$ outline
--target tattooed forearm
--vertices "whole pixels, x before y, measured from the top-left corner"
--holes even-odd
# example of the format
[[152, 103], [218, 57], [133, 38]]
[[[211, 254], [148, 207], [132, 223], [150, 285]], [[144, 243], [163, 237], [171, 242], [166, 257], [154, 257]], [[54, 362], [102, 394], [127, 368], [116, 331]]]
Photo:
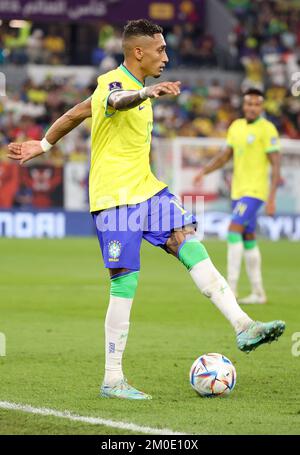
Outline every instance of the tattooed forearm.
[[141, 104], [141, 103], [145, 100], [141, 98], [140, 91], [133, 91], [117, 90], [119, 91], [112, 92], [108, 100], [108, 104], [114, 108], [114, 109], [123, 111], [128, 110], [137, 106]]

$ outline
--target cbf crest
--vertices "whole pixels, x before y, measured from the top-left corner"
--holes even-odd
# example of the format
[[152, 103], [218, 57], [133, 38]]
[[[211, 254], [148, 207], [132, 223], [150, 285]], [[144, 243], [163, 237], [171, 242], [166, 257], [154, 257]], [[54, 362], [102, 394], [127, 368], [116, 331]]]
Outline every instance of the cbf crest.
[[109, 257], [109, 261], [118, 261], [119, 258], [121, 254], [121, 242], [120, 242], [117, 240], [113, 240], [108, 243], [108, 249]]
[[255, 140], [255, 135], [251, 134], [249, 134], [247, 138], [247, 142], [248, 144], [252, 144]]

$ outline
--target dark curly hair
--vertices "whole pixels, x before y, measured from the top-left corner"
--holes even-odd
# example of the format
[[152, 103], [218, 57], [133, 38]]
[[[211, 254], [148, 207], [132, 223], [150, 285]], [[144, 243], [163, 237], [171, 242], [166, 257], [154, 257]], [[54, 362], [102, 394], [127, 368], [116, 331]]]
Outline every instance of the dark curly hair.
[[128, 21], [124, 29], [123, 36], [123, 40], [136, 36], [148, 36], [153, 37], [154, 34], [161, 34], [163, 33], [163, 29], [162, 27], [158, 25], [153, 23], [146, 19], [140, 19], [138, 20], [134, 20]]
[[248, 95], [254, 95], [259, 96], [263, 98], [264, 98], [264, 93], [260, 90], [254, 87], [250, 87], [252, 88], [248, 88], [243, 94], [243, 98], [244, 97]]

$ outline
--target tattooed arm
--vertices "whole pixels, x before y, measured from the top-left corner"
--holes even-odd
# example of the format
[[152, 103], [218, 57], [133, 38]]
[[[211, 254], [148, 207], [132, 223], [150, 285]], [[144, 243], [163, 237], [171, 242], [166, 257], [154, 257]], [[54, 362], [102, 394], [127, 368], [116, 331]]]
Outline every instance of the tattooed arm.
[[137, 106], [141, 104], [145, 99], [150, 98], [157, 98], [164, 95], [172, 95], [176, 96], [180, 94], [180, 82], [178, 81], [176, 82], [164, 82], [146, 87], [140, 90], [135, 91], [117, 90], [112, 92], [108, 100], [108, 104], [112, 107], [117, 110], [123, 111], [128, 110]]

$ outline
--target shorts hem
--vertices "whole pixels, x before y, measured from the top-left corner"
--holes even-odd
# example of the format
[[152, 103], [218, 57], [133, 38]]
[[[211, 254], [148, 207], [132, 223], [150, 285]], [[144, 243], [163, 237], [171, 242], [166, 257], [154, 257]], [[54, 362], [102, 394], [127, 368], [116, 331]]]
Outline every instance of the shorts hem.
[[104, 267], [108, 269], [112, 269], [125, 268], [131, 271], [140, 271], [140, 265], [138, 266], [127, 265], [116, 263], [108, 264], [108, 265], [104, 263]]

